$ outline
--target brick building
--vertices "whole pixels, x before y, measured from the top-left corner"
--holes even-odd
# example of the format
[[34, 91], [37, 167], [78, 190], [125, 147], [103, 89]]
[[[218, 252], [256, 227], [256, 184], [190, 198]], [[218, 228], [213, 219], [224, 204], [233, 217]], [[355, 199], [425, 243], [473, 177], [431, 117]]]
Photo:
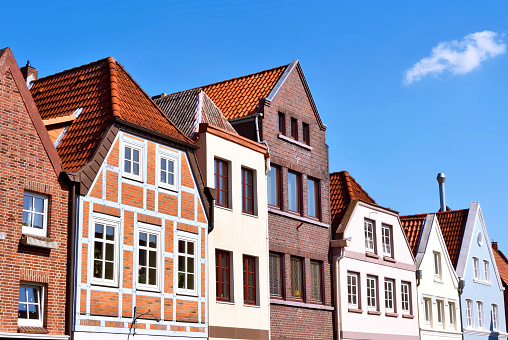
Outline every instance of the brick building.
[[111, 57], [34, 81], [31, 92], [62, 160], [64, 169], [76, 184], [75, 247], [71, 252], [74, 256], [72, 326], [75, 339], [123, 339], [135, 333], [138, 340], [161, 336], [168, 336], [177, 339], [207, 337], [207, 240], [210, 191], [205, 191], [195, 156], [196, 145], [172, 124], [118, 62]]
[[333, 312], [329, 254], [330, 230], [328, 153], [325, 137], [326, 126], [321, 121], [299, 62], [295, 60], [288, 65], [200, 87], [217, 106], [239, 134], [257, 142], [266, 143], [271, 157], [271, 170], [268, 176], [268, 212], [270, 263], [270, 318], [272, 339], [333, 339]]
[[[69, 190], [62, 172], [61, 161], [46, 131], [42, 120], [10, 48], [0, 49], [0, 133], [2, 141], [0, 145], [0, 161], [2, 172], [0, 179], [0, 271], [0, 338], [44, 337], [46, 339], [67, 339], [65, 324], [67, 255], [68, 209]], [[28, 66], [23, 68], [26, 74]]]

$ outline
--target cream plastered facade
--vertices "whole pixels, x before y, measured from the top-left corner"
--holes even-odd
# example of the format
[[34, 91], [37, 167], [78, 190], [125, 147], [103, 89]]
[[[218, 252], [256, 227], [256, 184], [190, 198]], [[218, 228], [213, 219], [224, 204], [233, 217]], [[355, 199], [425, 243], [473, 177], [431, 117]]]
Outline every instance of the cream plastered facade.
[[[332, 240], [332, 247], [337, 246], [339, 250], [333, 258], [334, 273], [334, 283], [339, 296], [335, 296], [338, 311], [336, 315], [338, 339], [370, 339], [411, 340], [419, 339], [418, 315], [415, 273], [416, 268], [414, 258], [409, 247], [397, 213], [387, 209], [354, 199], [350, 204], [338, 229], [340, 240]], [[367, 295], [367, 276], [377, 278], [377, 307], [373, 310], [368, 306]], [[349, 300], [348, 273], [356, 273], [359, 278], [357, 306], [351, 305]], [[382, 241], [382, 225], [391, 226], [392, 234], [392, 256], [384, 256]], [[385, 301], [385, 292], [384, 285], [385, 279], [390, 280], [394, 283], [394, 306], [393, 311], [386, 310]], [[364, 221], [370, 221], [374, 227], [374, 252], [369, 252], [366, 247], [366, 238], [364, 228]], [[402, 312], [401, 286], [403, 282], [409, 284], [409, 312]]]
[[[269, 292], [267, 210], [267, 194], [266, 173], [267, 161], [264, 153], [252, 149], [230, 139], [211, 133], [200, 133], [196, 143], [201, 147], [197, 151], [198, 161], [207, 186], [214, 188], [214, 159], [220, 159], [226, 161], [228, 165], [229, 188], [229, 198], [230, 206], [226, 208], [215, 205], [214, 212], [214, 228], [209, 234], [208, 244], [209, 258], [209, 311], [210, 339], [268, 339], [270, 327], [269, 316]], [[231, 302], [217, 301], [216, 296], [216, 250], [230, 252], [230, 279], [231, 287], [230, 292]], [[243, 255], [256, 257], [256, 272], [257, 276], [256, 289], [256, 305], [249, 305], [244, 303]], [[242, 197], [241, 174], [242, 167], [254, 170], [254, 215], [242, 213]]]
[[[459, 281], [452, 264], [442, 235], [436, 215], [427, 215], [427, 217], [425, 221], [417, 250], [416, 258], [418, 269], [422, 271], [422, 277], [419, 285], [417, 289], [418, 295], [418, 305], [420, 318], [421, 340], [444, 339], [462, 339], [458, 283]], [[438, 307], [443, 312], [440, 318], [438, 314]], [[426, 302], [428, 311], [426, 312]]]

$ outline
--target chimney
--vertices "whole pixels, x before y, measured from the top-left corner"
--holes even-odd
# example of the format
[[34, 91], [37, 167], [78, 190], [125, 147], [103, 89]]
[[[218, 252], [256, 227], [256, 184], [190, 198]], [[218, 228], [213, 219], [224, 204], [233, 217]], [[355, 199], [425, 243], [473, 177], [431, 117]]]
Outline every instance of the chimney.
[[446, 211], [445, 192], [445, 181], [446, 177], [445, 177], [444, 173], [438, 173], [437, 178], [437, 180], [439, 184], [440, 206], [440, 212], [442, 212]]
[[30, 83], [36, 80], [37, 80], [38, 74], [38, 70], [32, 67], [31, 66], [29, 61], [28, 60], [26, 66], [20, 68], [20, 70], [29, 88], [31, 87]]
[[498, 242], [492, 241], [492, 247], [496, 252], [498, 249]]

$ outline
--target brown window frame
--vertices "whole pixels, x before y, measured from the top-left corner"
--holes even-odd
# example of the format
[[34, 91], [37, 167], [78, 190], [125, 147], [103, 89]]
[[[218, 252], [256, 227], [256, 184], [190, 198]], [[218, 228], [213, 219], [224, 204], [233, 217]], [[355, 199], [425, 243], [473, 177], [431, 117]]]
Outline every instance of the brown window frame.
[[[242, 167], [241, 171], [242, 173], [242, 177], [241, 181], [242, 187], [242, 212], [254, 215], [255, 207], [255, 199], [254, 201], [255, 196], [254, 175], [254, 171], [250, 169]], [[246, 189], [250, 186], [252, 188], [251, 192], [253, 197], [248, 197], [247, 194], [248, 190]], [[252, 210], [248, 210], [248, 201], [252, 201], [252, 207], [251, 205]], [[248, 184], [247, 178], [250, 174], [250, 179], [252, 184]]]
[[[321, 181], [318, 179], [311, 177], [307, 176], [307, 213], [310, 218], [314, 218], [319, 220], [320, 222], [322, 217], [321, 206], [321, 189], [320, 187]], [[314, 216], [310, 215], [309, 208], [309, 200], [311, 196], [309, 190], [308, 191], [309, 186], [308, 184], [310, 180], [311, 181], [314, 182], [314, 191], [313, 195], [315, 202], [315, 204], [316, 216]]]
[[291, 138], [295, 140], [296, 141], [298, 141], [298, 121], [297, 119], [292, 117], [290, 121], [290, 128]]
[[279, 134], [284, 135], [286, 135], [286, 123], [285, 114], [281, 112], [279, 112], [278, 115], [278, 124]]
[[280, 263], [280, 269], [279, 282], [280, 290], [281, 294], [273, 294], [271, 290], [272, 277], [270, 275], [270, 296], [271, 298], [280, 299], [284, 299], [285, 297], [285, 274], [284, 276], [285, 270], [285, 263], [284, 258], [285, 260], [284, 254], [273, 252], [269, 252], [269, 259], [271, 255], [272, 256], [276, 256], [278, 259]]
[[[256, 260], [256, 257], [245, 255], [243, 257], [243, 263], [244, 285], [244, 304], [253, 305], [257, 305], [257, 297], [256, 299], [257, 291], [256, 293], [257, 287]], [[252, 262], [253, 271], [248, 271], [249, 261], [253, 261]], [[253, 274], [254, 282], [249, 282], [249, 274]], [[254, 296], [250, 296], [249, 291], [250, 288], [253, 288]]]
[[282, 169], [280, 166], [276, 165], [271, 165], [272, 171], [273, 169], [276, 171], [275, 176], [276, 181], [275, 185], [276, 195], [277, 204], [275, 205], [268, 203], [270, 206], [278, 208], [282, 210], [282, 206], [283, 198], [282, 200], [283, 195], [282, 184]]
[[[292, 300], [305, 301], [305, 276], [304, 267], [305, 259], [300, 257], [292, 256], [290, 258], [291, 289], [291, 296]], [[293, 272], [292, 274], [293, 266], [293, 260], [298, 261], [299, 261], [300, 265], [300, 277], [300, 290], [301, 288], [300, 296], [295, 296], [294, 294], [293, 279]]]
[[[288, 171], [288, 211], [302, 215], [302, 176], [300, 173], [289, 170]], [[289, 175], [292, 174], [296, 176], [296, 198], [297, 210], [292, 210], [289, 201], [291, 197], [289, 194]]]
[[[216, 260], [216, 301], [222, 301], [231, 302], [231, 271], [230, 252], [220, 250], [216, 250], [215, 258]], [[222, 282], [222, 270], [227, 270], [227, 282]], [[227, 285], [227, 298], [222, 297], [223, 289], [223, 285]], [[226, 259], [226, 263], [227, 267], [222, 267], [222, 259], [223, 255]]]
[[306, 123], [302, 123], [302, 139], [303, 143], [310, 146], [310, 125]]
[[[318, 260], [310, 260], [310, 270], [311, 278], [310, 282], [311, 286], [310, 288], [311, 292], [311, 301], [315, 302], [316, 303], [323, 303], [324, 299], [323, 280], [324, 279], [323, 272], [324, 272], [323, 267], [323, 262]], [[317, 264], [319, 269], [319, 291], [320, 297], [319, 299], [315, 299], [312, 295], [313, 286], [312, 281], [313, 283], [312, 276], [312, 266], [313, 264]]]
[[[223, 207], [229, 207], [229, 165], [227, 161], [221, 159], [215, 158], [214, 161], [214, 174], [216, 185], [217, 193], [217, 197], [216, 204]], [[224, 176], [220, 174], [220, 164], [223, 164], [225, 167], [225, 171], [226, 175]], [[226, 188], [221, 188], [221, 178], [226, 178]], [[221, 202], [221, 192], [225, 192], [225, 198], [226, 202]]]

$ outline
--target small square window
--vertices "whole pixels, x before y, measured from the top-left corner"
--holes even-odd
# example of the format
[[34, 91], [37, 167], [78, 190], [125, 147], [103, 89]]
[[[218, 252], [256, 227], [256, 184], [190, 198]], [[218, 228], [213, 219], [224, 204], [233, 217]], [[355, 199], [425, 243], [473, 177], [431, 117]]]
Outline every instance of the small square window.
[[310, 146], [310, 131], [309, 124], [304, 123], [302, 124], [303, 136], [303, 143], [304, 143]]
[[43, 327], [44, 301], [44, 286], [32, 284], [27, 284], [21, 283], [19, 289], [18, 314], [18, 325], [23, 326]]
[[278, 124], [279, 134], [284, 135], [286, 135], [286, 125], [285, 114], [280, 112], [278, 114]]
[[254, 176], [254, 171], [246, 168], [242, 168], [242, 177], [241, 181], [242, 187], [242, 212], [250, 214], [254, 214], [254, 207], [255, 203], [254, 199], [255, 195]]
[[188, 238], [184, 238], [180, 236], [177, 240], [177, 247], [178, 269], [177, 274], [178, 276], [177, 283], [178, 281], [177, 292], [184, 294], [190, 294], [194, 295], [197, 294], [197, 257], [197, 240]]
[[146, 228], [138, 227], [138, 288], [152, 290], [159, 290], [160, 274], [160, 232]]
[[124, 142], [123, 165], [123, 176], [131, 179], [138, 180], [142, 180], [143, 160], [143, 146], [138, 145], [128, 142]]
[[32, 193], [24, 192], [23, 203], [22, 226], [22, 232], [24, 233], [42, 236], [47, 236], [48, 204], [48, 197], [43, 195]]
[[118, 231], [119, 227], [118, 223], [99, 219], [95, 219], [93, 239], [94, 244], [93, 253], [93, 272], [92, 283], [103, 285], [117, 286], [118, 270]]
[[243, 259], [244, 265], [243, 263], [244, 285], [244, 303], [251, 305], [257, 305], [257, 283], [256, 262], [256, 258], [251, 256], [244, 255]]
[[169, 189], [173, 190], [177, 190], [178, 170], [178, 165], [177, 158], [166, 154], [161, 153], [159, 156], [159, 186]]
[[298, 122], [296, 118], [291, 118], [291, 126], [290, 124], [291, 132], [291, 138], [292, 138], [297, 141], [298, 141]]
[[214, 173], [215, 187], [217, 190], [217, 197], [216, 204], [225, 207], [229, 207], [229, 177], [228, 162], [218, 159], [214, 159]]
[[231, 269], [230, 271], [231, 265], [230, 252], [218, 250], [216, 250], [216, 258], [215, 256], [216, 264], [216, 297], [217, 301], [231, 301]]

